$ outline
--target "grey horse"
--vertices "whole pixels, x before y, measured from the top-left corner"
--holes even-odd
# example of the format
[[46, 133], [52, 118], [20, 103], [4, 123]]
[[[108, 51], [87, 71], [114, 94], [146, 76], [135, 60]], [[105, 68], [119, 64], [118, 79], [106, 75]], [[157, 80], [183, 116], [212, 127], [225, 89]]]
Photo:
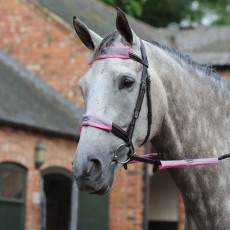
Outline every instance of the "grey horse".
[[[175, 50], [166, 47], [156, 42], [142, 41], [146, 51], [149, 65], [148, 70], [151, 81], [152, 115], [152, 124], [148, 140], [161, 155], [162, 159], [171, 160], [190, 158], [216, 157], [223, 153], [227, 153], [230, 149], [230, 83], [222, 78], [210, 68], [199, 65], [188, 57]], [[83, 95], [87, 114], [95, 114], [108, 119], [119, 125], [123, 130], [127, 130], [132, 117], [139, 89], [143, 65], [131, 59], [113, 58], [107, 58], [93, 61], [89, 70], [81, 79], [79, 84]], [[169, 169], [169, 172], [176, 183], [182, 195], [185, 206], [186, 216], [185, 229], [190, 230], [225, 230], [230, 229], [230, 186], [229, 179], [230, 161], [226, 160], [217, 165], [190, 167], [175, 169]], [[102, 195], [108, 193], [112, 187], [116, 171], [123, 165], [113, 160], [114, 150], [124, 142], [111, 132], [91, 127], [82, 127], [81, 136], [73, 162], [73, 170], [79, 190]], [[105, 42], [108, 46], [129, 47], [135, 55], [141, 57], [140, 46], [140, 40], [131, 28], [124, 13], [118, 9], [116, 24], [116, 31], [103, 39], [78, 19], [74, 17], [74, 27], [79, 37], [86, 47], [94, 53], [98, 53]], [[139, 117], [136, 122], [132, 138], [134, 150], [142, 144], [148, 130], [147, 115], [148, 117], [147, 99], [145, 94]], [[123, 149], [119, 156], [123, 160], [127, 159], [127, 150]]]

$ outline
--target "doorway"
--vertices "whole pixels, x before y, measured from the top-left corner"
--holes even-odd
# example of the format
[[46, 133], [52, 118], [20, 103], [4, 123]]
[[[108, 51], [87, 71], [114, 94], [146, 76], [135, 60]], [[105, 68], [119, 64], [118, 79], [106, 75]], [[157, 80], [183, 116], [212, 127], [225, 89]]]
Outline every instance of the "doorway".
[[61, 174], [55, 173], [51, 174], [50, 174], [43, 176], [43, 186], [45, 195], [46, 205], [46, 230], [66, 230], [70, 229], [71, 215], [71, 198], [72, 184], [72, 180], [68, 177]]
[[149, 229], [160, 230], [178, 230], [178, 195], [177, 188], [174, 182], [166, 170], [162, 170], [157, 172], [150, 180], [150, 197], [148, 217], [149, 222], [148, 223]]

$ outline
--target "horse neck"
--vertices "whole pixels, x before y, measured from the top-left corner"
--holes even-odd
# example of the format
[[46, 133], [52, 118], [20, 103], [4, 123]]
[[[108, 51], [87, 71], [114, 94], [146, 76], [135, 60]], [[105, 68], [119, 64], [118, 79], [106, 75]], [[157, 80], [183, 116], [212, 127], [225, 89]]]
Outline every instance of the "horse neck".
[[[229, 81], [222, 79], [216, 74], [206, 74], [206, 72], [199, 70], [198, 66], [186, 64], [182, 59], [178, 61], [160, 48], [155, 48], [158, 49], [157, 57], [150, 59], [154, 70], [157, 70], [158, 77], [160, 78], [167, 100], [167, 107], [161, 133], [157, 136], [165, 140], [161, 150], [171, 149], [177, 149], [177, 155], [173, 154], [172, 158], [197, 157], [211, 157], [216, 156], [222, 152], [226, 152], [230, 151], [229, 135], [230, 133], [229, 125], [230, 105], [230, 85]], [[153, 110], [155, 106], [153, 98]], [[154, 85], [154, 78], [152, 80]], [[167, 133], [167, 139], [165, 136]], [[170, 135], [170, 141], [168, 138]]]
[[[166, 94], [168, 106], [160, 132], [152, 141], [153, 144], [157, 151], [162, 153], [163, 159], [177, 159], [196, 158], [213, 157], [230, 152], [230, 132], [229, 123], [230, 99], [229, 88], [227, 88], [227, 81], [212, 76], [208, 76], [202, 71], [194, 70], [182, 61], [177, 61], [165, 51], [156, 48], [153, 55], [158, 58], [152, 58], [152, 62], [153, 68], [157, 68], [158, 74]], [[218, 215], [223, 222], [224, 214], [213, 208], [213, 203], [216, 199], [223, 200], [229, 192], [230, 187], [222, 178], [226, 178], [229, 166], [227, 159], [226, 161], [217, 166], [202, 166], [169, 170], [173, 178], [178, 186], [184, 200], [187, 214], [190, 218], [190, 226], [194, 225], [194, 229], [198, 228], [211, 229], [208, 225], [211, 221], [207, 223], [202, 219], [210, 215], [214, 217]], [[219, 204], [223, 212], [230, 212], [229, 208], [225, 207], [224, 204]], [[218, 225], [216, 220], [212, 223], [212, 227]], [[197, 226], [200, 220], [203, 226]], [[211, 228], [215, 230], [221, 228]]]

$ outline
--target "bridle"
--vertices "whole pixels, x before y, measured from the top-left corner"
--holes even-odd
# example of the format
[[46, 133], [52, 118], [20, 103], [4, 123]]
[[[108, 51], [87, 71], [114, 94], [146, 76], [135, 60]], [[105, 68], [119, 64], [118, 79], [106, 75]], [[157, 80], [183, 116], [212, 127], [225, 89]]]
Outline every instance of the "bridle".
[[[150, 77], [148, 73], [148, 61], [145, 48], [143, 43], [140, 38], [140, 44], [141, 58], [135, 54], [131, 52], [131, 48], [126, 46], [119, 46], [107, 47], [101, 51], [101, 53], [92, 59], [89, 60], [89, 64], [91, 64], [95, 61], [99, 59], [112, 58], [116, 58], [131, 59], [143, 65], [142, 73], [141, 76], [139, 92], [137, 98], [136, 103], [133, 114], [132, 119], [128, 127], [127, 131], [123, 130], [120, 126], [112, 122], [105, 118], [95, 115], [83, 115], [81, 119], [81, 128], [84, 126], [89, 126], [101, 129], [112, 132], [116, 136], [123, 140], [125, 143], [118, 146], [115, 151], [112, 160], [122, 164], [126, 164], [130, 161], [136, 159], [135, 154], [135, 150], [132, 141], [133, 134], [135, 127], [136, 122], [139, 117], [143, 102], [145, 93], [147, 97], [147, 107], [148, 113], [147, 117], [148, 123], [148, 127], [146, 135], [141, 145], [142, 146], [149, 138], [150, 133], [151, 129], [152, 119], [152, 114], [151, 97], [150, 86], [151, 82]], [[128, 155], [127, 159], [124, 161], [119, 160], [119, 150], [125, 146], [129, 148]]]
[[[219, 157], [210, 158], [196, 159], [175, 160], [165, 161], [159, 160], [160, 154], [156, 153], [151, 154], [147, 154], [143, 156], [137, 156], [132, 141], [133, 134], [135, 127], [136, 122], [139, 117], [143, 102], [145, 94], [147, 98], [147, 113], [148, 127], [146, 135], [142, 143], [139, 147], [143, 145], [148, 141], [150, 134], [152, 122], [152, 108], [150, 86], [151, 82], [150, 77], [148, 73], [148, 61], [145, 48], [143, 43], [140, 38], [140, 44], [141, 58], [135, 54], [131, 52], [131, 48], [127, 46], [114, 46], [106, 47], [101, 50], [98, 55], [90, 59], [88, 63], [91, 64], [95, 61], [101, 59], [112, 58], [131, 59], [143, 65], [142, 73], [141, 76], [139, 92], [137, 98], [136, 103], [133, 114], [132, 119], [128, 127], [127, 131], [123, 130], [121, 127], [110, 120], [100, 116], [93, 114], [86, 114], [82, 116], [81, 121], [81, 129], [85, 126], [89, 126], [111, 132], [116, 136], [123, 140], [125, 143], [118, 146], [115, 151], [112, 160], [118, 163], [123, 164], [124, 168], [127, 169], [127, 164], [132, 163], [141, 162], [153, 164], [153, 172], [158, 169], [175, 168], [189, 166], [217, 164], [219, 163], [219, 161], [230, 157], [230, 154], [226, 154]], [[123, 161], [119, 159], [119, 150], [125, 146], [129, 148], [127, 155], [127, 159]]]

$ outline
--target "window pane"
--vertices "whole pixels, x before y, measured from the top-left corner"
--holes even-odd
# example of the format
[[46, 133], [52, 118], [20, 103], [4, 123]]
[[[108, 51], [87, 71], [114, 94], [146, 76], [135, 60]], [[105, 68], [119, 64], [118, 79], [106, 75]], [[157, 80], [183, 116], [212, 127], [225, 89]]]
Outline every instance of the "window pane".
[[3, 181], [3, 172], [4, 171], [0, 170], [0, 197], [4, 196], [3, 195], [3, 188], [4, 190]]
[[24, 199], [25, 195], [25, 191], [24, 184], [25, 174], [21, 171], [6, 167], [0, 169], [0, 198], [7, 199], [21, 200]]
[[4, 175], [4, 180], [3, 184], [5, 185], [5, 189], [4, 196], [7, 198], [12, 198], [14, 195], [14, 173], [12, 172], [5, 172]]
[[14, 177], [15, 181], [15, 190], [14, 197], [20, 199], [24, 198], [23, 197], [23, 177], [22, 173], [18, 172], [16, 173], [15, 174], [15, 179]]

